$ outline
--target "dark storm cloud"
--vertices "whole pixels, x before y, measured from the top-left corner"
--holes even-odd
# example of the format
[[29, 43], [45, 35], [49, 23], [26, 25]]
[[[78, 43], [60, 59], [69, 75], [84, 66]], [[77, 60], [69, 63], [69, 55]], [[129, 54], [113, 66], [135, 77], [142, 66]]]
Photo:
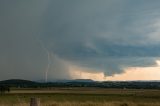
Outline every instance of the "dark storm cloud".
[[[37, 35], [38, 30], [37, 25], [38, 27], [38, 19], [37, 18], [39, 14], [38, 11], [42, 11], [41, 8], [35, 5], [36, 3], [29, 1], [28, 2], [24, 1], [6, 1], [2, 0], [0, 4], [0, 45], [1, 57], [0, 61], [1, 79], [17, 78], [32, 79], [42, 79], [44, 76], [43, 71], [46, 64], [46, 59], [44, 54], [45, 52], [41, 49], [40, 45], [36, 42], [35, 41], [33, 36]], [[43, 4], [39, 3], [39, 6], [43, 6]], [[39, 8], [38, 10], [36, 9]]]
[[[57, 78], [65, 79], [71, 77], [68, 72], [69, 71], [68, 67], [70, 63], [80, 67], [85, 67], [98, 70], [103, 70], [107, 75], [111, 75], [122, 72], [124, 68], [135, 66], [148, 66], [155, 65], [155, 60], [159, 58], [160, 52], [159, 43], [160, 45], [159, 34], [160, 22], [159, 18], [160, 16], [159, 12], [160, 8], [158, 0], [153, 1], [145, 0], [120, 0], [122, 1], [114, 0], [98, 0], [100, 1], [92, 0], [51, 0], [41, 1], [43, 0], [28, 1], [22, 0], [8, 1], [2, 0], [0, 3], [0, 49], [1, 53], [0, 60], [0, 69], [2, 74], [1, 79], [11, 78], [40, 79], [44, 79], [47, 64], [49, 64], [48, 75], [48, 79], [59, 79]], [[47, 59], [48, 52], [50, 59]]]

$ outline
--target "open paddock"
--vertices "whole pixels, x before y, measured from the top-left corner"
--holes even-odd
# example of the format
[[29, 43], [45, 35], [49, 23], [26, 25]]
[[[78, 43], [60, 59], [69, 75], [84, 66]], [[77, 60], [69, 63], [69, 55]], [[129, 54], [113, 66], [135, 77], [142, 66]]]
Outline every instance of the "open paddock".
[[40, 98], [41, 104], [41, 106], [160, 106], [160, 90], [146, 89], [114, 89], [94, 88], [87, 88], [83, 87], [83, 88], [76, 87], [74, 88], [52, 88], [46, 89], [48, 88], [36, 89], [12, 89], [10, 93], [8, 93], [0, 95], [0, 106], [29, 106], [30, 98], [34, 97], [36, 98]]

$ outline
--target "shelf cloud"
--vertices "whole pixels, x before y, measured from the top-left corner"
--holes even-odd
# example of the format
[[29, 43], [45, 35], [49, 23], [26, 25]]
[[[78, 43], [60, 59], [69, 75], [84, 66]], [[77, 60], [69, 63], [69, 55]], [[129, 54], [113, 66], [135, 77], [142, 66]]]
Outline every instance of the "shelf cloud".
[[84, 72], [89, 73], [103, 73], [105, 77], [126, 72], [124, 70], [130, 67], [152, 67], [157, 66], [157, 60], [159, 60], [160, 54], [160, 17], [159, 10], [160, 12], [159, 0], [119, 0], [121, 1], [113, 0], [61, 0], [26, 0], [20, 0], [8, 1], [2, 0], [0, 3], [0, 65], [0, 80], [12, 78], [21, 78], [33, 80], [42, 80], [67, 79], [76, 78], [73, 73], [75, 73], [76, 69], [80, 69]]

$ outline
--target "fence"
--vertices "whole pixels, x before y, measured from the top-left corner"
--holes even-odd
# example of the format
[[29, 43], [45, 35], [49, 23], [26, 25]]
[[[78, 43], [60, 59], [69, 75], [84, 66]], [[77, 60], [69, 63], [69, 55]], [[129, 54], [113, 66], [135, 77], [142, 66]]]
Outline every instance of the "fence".
[[30, 106], [40, 106], [40, 98], [31, 98], [30, 102]]

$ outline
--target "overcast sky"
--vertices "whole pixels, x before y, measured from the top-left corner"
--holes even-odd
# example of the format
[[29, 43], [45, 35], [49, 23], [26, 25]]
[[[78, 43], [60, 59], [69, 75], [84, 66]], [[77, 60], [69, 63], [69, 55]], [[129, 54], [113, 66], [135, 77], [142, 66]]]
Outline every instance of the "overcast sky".
[[[131, 67], [138, 67], [142, 68], [151, 67], [157, 67], [157, 60], [159, 60], [160, 54], [160, 0], [0, 0], [0, 80], [16, 78], [35, 80], [71, 79], [76, 78], [89, 78], [93, 79], [98, 76], [88, 75], [88, 74], [103, 73], [102, 77], [113, 76], [117, 74], [123, 74], [125, 70]], [[88, 77], [84, 77], [87, 72]]]

